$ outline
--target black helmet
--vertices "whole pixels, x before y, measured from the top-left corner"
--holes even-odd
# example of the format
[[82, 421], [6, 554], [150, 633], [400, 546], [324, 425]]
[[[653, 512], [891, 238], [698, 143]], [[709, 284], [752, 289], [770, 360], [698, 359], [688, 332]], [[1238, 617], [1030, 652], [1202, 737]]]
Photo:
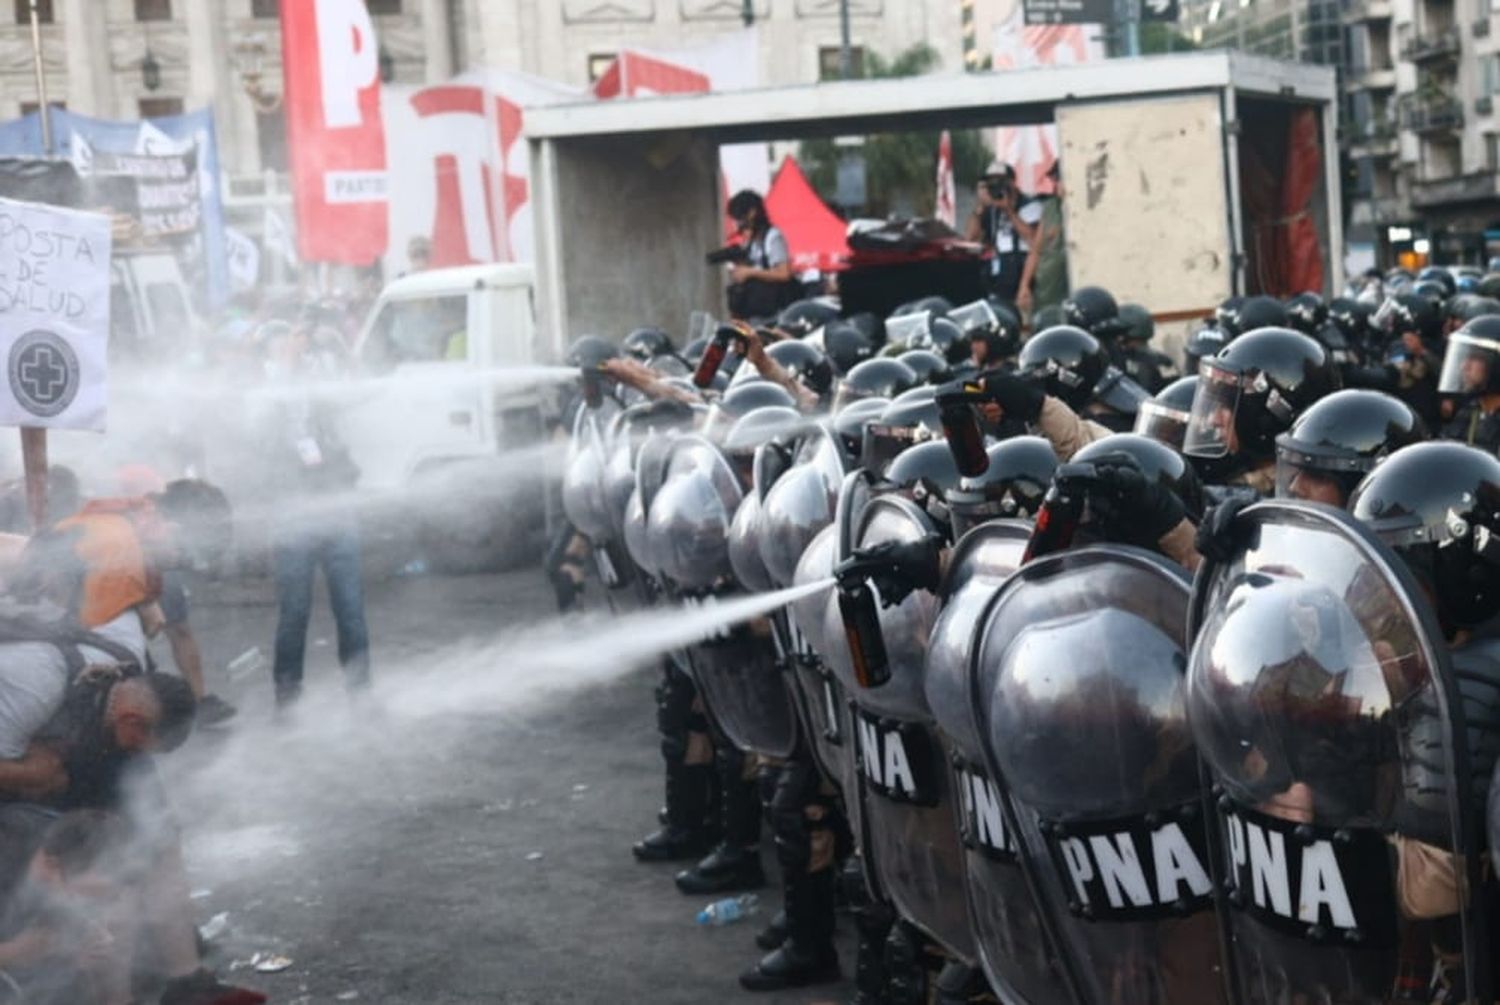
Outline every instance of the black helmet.
[[759, 408], [780, 407], [795, 409], [796, 403], [791, 394], [781, 386], [762, 379], [756, 379], [730, 386], [720, 399], [711, 406], [703, 430], [704, 435], [715, 440], [722, 438], [738, 420]]
[[1342, 297], [1331, 300], [1328, 310], [1328, 318], [1344, 335], [1351, 342], [1358, 345], [1363, 345], [1368, 341], [1370, 333], [1369, 321], [1373, 311], [1369, 303], [1351, 298]]
[[993, 301], [980, 299], [953, 309], [948, 319], [955, 324], [962, 338], [947, 352], [949, 361], [956, 364], [972, 358], [972, 342], [982, 340], [986, 347], [985, 359], [988, 366], [995, 366], [1001, 361], [1014, 356], [1019, 346], [1021, 326], [1010, 311], [996, 311]]
[[1196, 522], [1201, 519], [1205, 506], [1203, 489], [1195, 469], [1179, 452], [1155, 439], [1133, 433], [1116, 433], [1091, 442], [1078, 451], [1071, 460], [1080, 463], [1091, 461], [1107, 454], [1123, 452], [1131, 456], [1148, 480], [1155, 481], [1174, 493], [1183, 504], [1189, 517]]
[[900, 354], [897, 359], [911, 368], [923, 383], [934, 385], [946, 383], [951, 379], [951, 373], [947, 359], [930, 349], [913, 349]]
[[822, 336], [823, 350], [837, 375], [846, 375], [862, 362], [871, 358], [874, 353], [873, 342], [852, 321], [831, 321], [823, 327]]
[[815, 394], [820, 400], [825, 398], [831, 390], [834, 378], [833, 369], [825, 354], [809, 343], [794, 339], [774, 343], [766, 348], [766, 354], [796, 380]]
[[950, 317], [934, 317], [930, 322], [925, 340], [920, 338], [910, 343], [910, 348], [929, 349], [949, 361], [953, 361], [955, 353], [961, 353], [960, 358], [966, 358], [969, 354], [968, 342], [959, 326]]
[[881, 397], [859, 399], [846, 406], [831, 420], [831, 426], [843, 449], [847, 460], [857, 463], [863, 450], [865, 425], [878, 418], [890, 403], [890, 399]]
[[1033, 332], [1040, 332], [1055, 327], [1066, 324], [1066, 318], [1061, 304], [1050, 304], [1034, 311], [1031, 318], [1031, 328]]
[[1277, 464], [1277, 496], [1309, 499], [1342, 507], [1360, 480], [1388, 455], [1401, 448], [1426, 439], [1426, 428], [1412, 407], [1388, 394], [1374, 390], [1350, 389], [1336, 392], [1311, 405], [1276, 442]]
[[1015, 436], [989, 447], [987, 451], [988, 465], [983, 473], [961, 479], [957, 488], [948, 493], [947, 499], [952, 518], [954, 537], [959, 537], [972, 527], [996, 518], [1032, 518], [1039, 509], [1059, 461], [1050, 443], [1040, 436]]
[[1120, 319], [1118, 305], [1113, 295], [1101, 287], [1087, 286], [1072, 293], [1062, 304], [1065, 323], [1081, 329], [1101, 339], [1112, 339], [1120, 336], [1128, 329]]
[[935, 318], [946, 315], [951, 310], [953, 305], [947, 298], [937, 295], [930, 295], [906, 302], [898, 306], [891, 312], [890, 317], [899, 317], [924, 312]]
[[1474, 291], [1484, 297], [1500, 299], [1500, 272], [1487, 272], [1480, 280]]
[[596, 368], [606, 360], [618, 358], [619, 352], [612, 343], [598, 335], [583, 335], [574, 340], [568, 350], [565, 360], [567, 365], [591, 369]]
[[1118, 315], [1120, 320], [1125, 327], [1123, 338], [1148, 342], [1155, 336], [1155, 322], [1149, 310], [1142, 305], [1135, 303], [1120, 304]]
[[839, 308], [825, 299], [809, 298], [794, 302], [783, 309], [777, 317], [774, 327], [795, 337], [803, 337], [839, 318]]
[[1432, 280], [1420, 280], [1411, 286], [1410, 293], [1424, 298], [1431, 301], [1441, 309], [1448, 298], [1446, 289], [1442, 284]]
[[884, 472], [884, 480], [909, 496], [941, 525], [949, 525], [951, 519], [947, 501], [948, 494], [957, 488], [960, 477], [954, 458], [946, 443], [940, 439], [917, 443], [894, 458]]
[[1293, 328], [1316, 338], [1328, 320], [1328, 309], [1319, 295], [1309, 292], [1303, 292], [1285, 301], [1285, 311], [1289, 325]]
[[1184, 451], [1191, 455], [1209, 458], [1230, 456], [1252, 462], [1272, 457], [1275, 436], [1286, 430], [1304, 409], [1339, 386], [1339, 375], [1322, 344], [1304, 334], [1285, 328], [1264, 328], [1239, 336], [1216, 356], [1202, 361]]
[[1488, 315], [1472, 320], [1448, 336], [1438, 388], [1439, 394], [1478, 395], [1500, 393], [1500, 316]]
[[1420, 271], [1416, 277], [1418, 286], [1424, 283], [1432, 283], [1441, 289], [1439, 299], [1445, 300], [1457, 293], [1457, 283], [1450, 270], [1437, 266], [1428, 266]]
[[848, 372], [840, 383], [833, 404], [833, 411], [837, 412], [853, 401], [868, 397], [894, 398], [902, 392], [918, 385], [920, 379], [912, 369], [894, 358], [884, 357], [864, 361]]
[[655, 327], [636, 328], [626, 336], [622, 344], [623, 353], [644, 363], [648, 363], [659, 356], [669, 356], [674, 354], [675, 348], [669, 335], [662, 329]]
[[1492, 618], [1500, 607], [1500, 462], [1494, 455], [1457, 443], [1436, 441], [1411, 445], [1392, 454], [1358, 485], [1350, 499], [1349, 510], [1402, 556], [1435, 598], [1438, 615], [1446, 631], [1472, 627]]
[[1075, 410], [1083, 408], [1091, 399], [1095, 386], [1110, 365], [1105, 350], [1094, 336], [1077, 327], [1060, 325], [1035, 334], [1022, 348], [1017, 365], [1020, 375], [1044, 384], [1047, 393], [1062, 400]]
[[1157, 440], [1177, 451], [1181, 451], [1190, 418], [1198, 379], [1196, 375], [1179, 378], [1166, 386], [1148, 401], [1142, 403], [1139, 407], [1134, 428], [1135, 433]]
[[1408, 333], [1415, 333], [1426, 343], [1440, 338], [1443, 324], [1442, 311], [1437, 302], [1427, 297], [1410, 292], [1389, 297], [1376, 313], [1372, 322], [1377, 329], [1398, 337]]
[[864, 424], [860, 465], [872, 474], [881, 475], [895, 458], [915, 444], [944, 439], [939, 410], [933, 395], [935, 388], [923, 387], [906, 393], [895, 399], [876, 417]]
[[1207, 323], [1189, 336], [1184, 349], [1185, 372], [1196, 375], [1201, 360], [1218, 354], [1233, 339], [1233, 332], [1214, 323]]
[[1247, 297], [1240, 305], [1236, 313], [1236, 334], [1244, 334], [1264, 327], [1286, 327], [1289, 322], [1287, 313], [1281, 302], [1273, 297], [1262, 295]]
[[1222, 301], [1215, 310], [1212, 319], [1213, 325], [1225, 333], [1226, 342], [1239, 333], [1238, 321], [1239, 309], [1244, 302], [1245, 298], [1240, 296], [1231, 296]]

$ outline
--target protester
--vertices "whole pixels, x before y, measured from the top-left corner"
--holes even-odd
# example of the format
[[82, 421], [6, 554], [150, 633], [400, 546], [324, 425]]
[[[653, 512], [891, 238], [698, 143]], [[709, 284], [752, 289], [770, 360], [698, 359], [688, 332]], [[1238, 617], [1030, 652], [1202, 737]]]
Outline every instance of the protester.
[[280, 491], [273, 532], [274, 574], [278, 606], [273, 677], [277, 707], [288, 708], [301, 696], [307, 631], [311, 615], [315, 573], [322, 568], [336, 625], [339, 657], [350, 691], [360, 692], [370, 684], [369, 642], [364, 610], [363, 564], [356, 510], [335, 495], [354, 486], [359, 474], [342, 442], [326, 401], [318, 399], [308, 387], [308, 382], [331, 376], [332, 365], [325, 354], [314, 353], [313, 334], [305, 325], [276, 328], [265, 346], [271, 399], [265, 443], [267, 467]]

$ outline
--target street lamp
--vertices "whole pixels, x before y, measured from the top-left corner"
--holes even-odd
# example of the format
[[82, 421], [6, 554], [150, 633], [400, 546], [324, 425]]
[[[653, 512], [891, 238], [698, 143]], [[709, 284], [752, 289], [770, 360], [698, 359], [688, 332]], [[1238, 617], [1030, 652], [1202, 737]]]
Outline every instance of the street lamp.
[[148, 46], [141, 64], [141, 73], [143, 85], [148, 92], [154, 92], [160, 88], [162, 81], [162, 67]]

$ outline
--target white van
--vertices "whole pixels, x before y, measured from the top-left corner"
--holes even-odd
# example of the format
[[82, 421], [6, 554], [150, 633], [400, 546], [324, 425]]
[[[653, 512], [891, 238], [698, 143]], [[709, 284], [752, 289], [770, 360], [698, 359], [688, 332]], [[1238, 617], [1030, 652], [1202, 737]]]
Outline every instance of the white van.
[[446, 570], [459, 571], [516, 564], [536, 556], [544, 537], [545, 486], [541, 477], [523, 477], [498, 459], [505, 453], [541, 443], [551, 402], [545, 390], [496, 379], [505, 369], [536, 364], [531, 268], [523, 265], [478, 265], [428, 271], [399, 278], [384, 288], [353, 350], [360, 370], [373, 380], [341, 409], [341, 433], [361, 474], [360, 487], [395, 501], [388, 512], [406, 528], [420, 534], [426, 558]]

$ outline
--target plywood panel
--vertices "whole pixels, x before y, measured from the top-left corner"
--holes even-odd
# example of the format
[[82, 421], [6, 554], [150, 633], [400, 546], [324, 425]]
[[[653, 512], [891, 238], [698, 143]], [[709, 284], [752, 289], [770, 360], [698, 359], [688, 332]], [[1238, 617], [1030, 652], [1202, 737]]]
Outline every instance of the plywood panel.
[[1074, 287], [1090, 284], [1107, 287], [1120, 299], [1142, 303], [1155, 313], [1210, 309], [1231, 294], [1232, 275], [1221, 112], [1217, 93], [1170, 98], [1117, 101], [1059, 106], [1056, 115], [1066, 196], [1064, 207], [1070, 275]]

